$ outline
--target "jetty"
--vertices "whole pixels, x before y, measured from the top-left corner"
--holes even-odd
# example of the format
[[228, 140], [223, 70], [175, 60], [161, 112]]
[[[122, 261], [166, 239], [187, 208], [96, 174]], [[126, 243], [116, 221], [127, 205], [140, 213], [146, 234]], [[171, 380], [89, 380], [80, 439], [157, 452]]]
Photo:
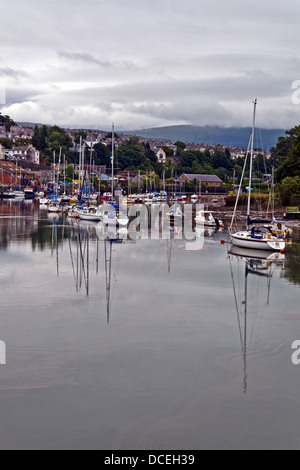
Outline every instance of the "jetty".
[[300, 208], [298, 207], [287, 207], [286, 212], [284, 215], [284, 218], [288, 220], [299, 220], [300, 218]]

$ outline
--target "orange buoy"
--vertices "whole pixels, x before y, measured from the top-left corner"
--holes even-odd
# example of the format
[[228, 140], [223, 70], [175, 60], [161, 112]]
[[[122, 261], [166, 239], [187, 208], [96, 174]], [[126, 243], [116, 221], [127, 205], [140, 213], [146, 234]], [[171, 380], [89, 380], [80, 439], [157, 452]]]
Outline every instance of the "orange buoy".
[[281, 249], [281, 254], [285, 254], [286, 250], [284, 248], [282, 251]]
[[225, 245], [225, 240], [223, 238], [221, 241], [222, 246], [223, 245]]

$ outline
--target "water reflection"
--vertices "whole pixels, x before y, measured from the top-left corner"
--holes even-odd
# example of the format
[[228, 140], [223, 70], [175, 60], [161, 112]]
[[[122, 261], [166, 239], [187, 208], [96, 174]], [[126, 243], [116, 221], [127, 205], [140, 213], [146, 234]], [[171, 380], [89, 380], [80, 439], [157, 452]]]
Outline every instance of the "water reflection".
[[[63, 215], [49, 214], [39, 208], [38, 201], [6, 201], [0, 201], [0, 249], [7, 250], [11, 243], [22, 243], [31, 240], [32, 250], [44, 251], [51, 248], [52, 256], [56, 255], [57, 267], [57, 272], [59, 276], [59, 247], [63, 248], [64, 242], [75, 243], [77, 252], [77, 244], [81, 259], [78, 265], [79, 269], [77, 274], [77, 260], [76, 262], [75, 283], [77, 291], [84, 285], [86, 290], [90, 291], [85, 279], [88, 273], [84, 273], [89, 264], [84, 257], [88, 255], [87, 246], [90, 240], [97, 243], [97, 252], [99, 257], [99, 245], [104, 240], [111, 240], [115, 243], [140, 243], [139, 237], [135, 241], [129, 239], [127, 229], [121, 229], [115, 234], [100, 224], [96, 225], [88, 222], [78, 222], [68, 218]], [[299, 268], [300, 258], [300, 244], [295, 243], [287, 247], [285, 267], [282, 271], [282, 278], [286, 279], [293, 284], [300, 285], [300, 272]], [[183, 234], [175, 226], [169, 240], [167, 240], [167, 271], [171, 273], [171, 266], [174, 253], [174, 244], [178, 242], [178, 247]], [[197, 239], [217, 239], [219, 232], [213, 229], [196, 228], [195, 233]], [[99, 272], [99, 258], [97, 264], [97, 272]]]
[[283, 272], [283, 277], [289, 281], [291, 283], [295, 285], [300, 285], [300, 244], [296, 242], [292, 246], [288, 247], [287, 252], [285, 267], [285, 269]]
[[[299, 251], [289, 246], [285, 258], [280, 254], [231, 251], [227, 261], [227, 248], [220, 243], [227, 234], [206, 232], [203, 250], [187, 251], [185, 239], [179, 239], [176, 228], [170, 240], [130, 240], [126, 231], [119, 233], [120, 240], [113, 240], [115, 234], [99, 224], [72, 222], [66, 216], [50, 218], [33, 203], [29, 205], [1, 205], [5, 216], [0, 218], [1, 264], [1, 338], [9, 347], [9, 364], [1, 372], [1, 397], [5, 423], [10, 423], [14, 432], [7, 434], [5, 424], [1, 436], [2, 447], [43, 448], [46, 440], [63, 448], [77, 448], [84, 435], [87, 447], [99, 448], [99, 439], [103, 448], [155, 448], [159, 446], [190, 449], [192, 445], [212, 448], [221, 440], [229, 448], [256, 448], [257, 443], [266, 447], [283, 438], [289, 444], [297, 433], [299, 419], [296, 406], [299, 388], [299, 375], [291, 363], [291, 342], [297, 339], [299, 291], [285, 280], [286, 275], [295, 280], [290, 260], [297, 264]], [[32, 400], [38, 403], [27, 427], [28, 407], [32, 409]], [[77, 430], [69, 439], [69, 428]]]
[[25, 201], [22, 203], [18, 202], [11, 200], [13, 201], [0, 201], [0, 249], [6, 249], [11, 242], [21, 242], [26, 240], [34, 233], [38, 230], [38, 213], [37, 208], [33, 201]]
[[255, 321], [256, 315], [260, 315], [264, 306], [270, 306], [271, 286], [272, 279], [276, 270], [283, 271], [285, 263], [285, 254], [259, 250], [243, 249], [232, 245], [229, 255], [230, 270], [233, 288], [234, 299], [243, 360], [243, 387], [245, 395], [248, 388], [247, 363], [247, 359], [249, 332], [249, 323]]

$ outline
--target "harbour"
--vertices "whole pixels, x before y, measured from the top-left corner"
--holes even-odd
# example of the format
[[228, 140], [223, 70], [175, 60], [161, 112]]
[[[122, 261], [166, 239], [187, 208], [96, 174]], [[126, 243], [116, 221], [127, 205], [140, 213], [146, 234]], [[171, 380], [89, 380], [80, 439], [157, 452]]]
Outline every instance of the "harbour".
[[226, 230], [203, 229], [203, 249], [188, 251], [184, 239], [130, 239], [126, 236], [102, 237], [95, 223], [68, 221], [67, 215], [54, 216], [41, 210], [38, 201], [0, 201], [1, 265], [1, 339], [7, 346], [7, 365], [1, 368], [1, 392], [2, 414], [10, 425], [10, 433], [1, 427], [1, 448], [48, 449], [84, 448], [117, 449], [195, 449], [220, 447], [225, 448], [296, 448], [299, 416], [296, 407], [299, 385], [297, 367], [292, 364], [292, 343], [297, 339], [299, 284], [299, 230], [295, 227], [293, 245], [287, 246], [285, 254], [230, 253], [229, 247], [220, 243], [222, 238], [227, 239]]
[[253, 0], [249, 9], [239, 2], [123, 1], [22, 2], [14, 0], [1, 9], [0, 134], [0, 450], [100, 450], [100, 464], [135, 467], [159, 465], [200, 465], [200, 450], [299, 450], [300, 337], [299, 332], [300, 244], [300, 91], [298, 47], [300, 3], [288, 0], [283, 4]]

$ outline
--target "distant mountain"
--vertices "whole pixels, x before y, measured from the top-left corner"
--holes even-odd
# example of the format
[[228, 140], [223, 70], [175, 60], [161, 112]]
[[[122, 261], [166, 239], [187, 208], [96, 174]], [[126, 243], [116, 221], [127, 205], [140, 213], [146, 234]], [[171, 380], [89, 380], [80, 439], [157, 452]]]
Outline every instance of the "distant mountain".
[[[128, 131], [124, 132], [124, 134], [135, 135], [152, 139], [169, 140], [173, 142], [180, 141], [192, 143], [203, 143], [211, 145], [220, 144], [229, 147], [247, 147], [250, 139], [251, 132], [251, 128], [225, 128], [209, 126], [204, 127], [185, 125], [175, 126]], [[279, 137], [285, 135], [285, 130], [281, 129], [262, 129], [256, 131], [255, 147], [267, 150], [276, 145]]]
[[[20, 126], [27, 127], [25, 126], [31, 127], [35, 127], [36, 125], [39, 126], [43, 126], [43, 124], [39, 123], [23, 122], [17, 122], [16, 124]], [[51, 126], [46, 125], [49, 127]]]

